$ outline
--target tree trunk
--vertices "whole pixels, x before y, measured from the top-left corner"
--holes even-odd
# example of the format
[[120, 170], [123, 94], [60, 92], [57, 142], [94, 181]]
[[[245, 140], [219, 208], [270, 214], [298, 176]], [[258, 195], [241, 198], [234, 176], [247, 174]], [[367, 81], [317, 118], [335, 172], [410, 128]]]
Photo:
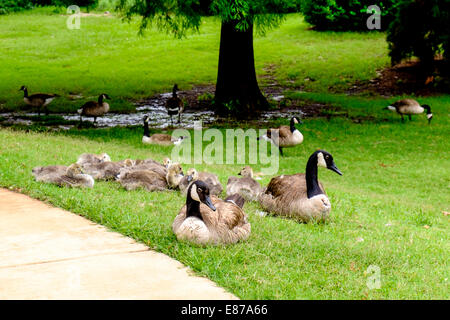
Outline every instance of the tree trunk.
[[235, 30], [236, 22], [222, 22], [221, 31], [219, 62], [215, 98], [215, 102], [216, 112], [220, 115], [232, 114], [243, 118], [253, 116], [259, 111], [267, 109], [268, 105], [266, 98], [262, 95], [257, 82], [254, 62], [253, 41], [253, 25], [250, 25], [247, 30], [243, 31]]

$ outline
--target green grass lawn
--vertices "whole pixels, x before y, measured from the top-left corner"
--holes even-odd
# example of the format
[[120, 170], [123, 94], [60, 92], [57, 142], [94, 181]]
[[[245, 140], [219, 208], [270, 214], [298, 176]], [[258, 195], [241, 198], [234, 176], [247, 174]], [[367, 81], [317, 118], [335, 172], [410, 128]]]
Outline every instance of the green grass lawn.
[[[87, 129], [52, 132], [36, 127], [21, 129], [0, 129], [0, 186], [11, 188], [84, 216], [135, 239], [178, 260], [244, 299], [449, 299], [449, 218], [443, 214], [450, 211], [450, 151], [448, 139], [450, 135], [450, 95], [419, 98], [419, 102], [431, 104], [434, 117], [430, 126], [423, 114], [402, 125], [398, 115], [380, 110], [393, 99], [329, 93], [328, 88], [344, 89], [356, 80], [367, 80], [375, 76], [375, 70], [388, 65], [387, 48], [383, 33], [321, 33], [310, 31], [299, 15], [289, 15], [281, 27], [255, 39], [256, 71], [264, 83], [268, 73], [289, 90], [287, 97], [318, 101], [339, 107], [351, 117], [362, 119], [361, 124], [343, 117], [305, 119], [301, 130], [305, 138], [304, 143], [293, 149], [286, 149], [286, 156], [280, 159], [279, 175], [303, 172], [309, 155], [318, 148], [331, 152], [344, 176], [339, 176], [328, 170], [319, 169], [319, 178], [324, 184], [332, 203], [331, 220], [325, 224], [301, 224], [282, 218], [257, 215], [261, 209], [257, 203], [249, 203], [244, 206], [253, 227], [249, 241], [232, 246], [200, 247], [178, 242], [171, 230], [171, 223], [186, 200], [177, 192], [148, 193], [142, 190], [127, 192], [114, 182], [98, 182], [92, 190], [62, 188], [35, 182], [31, 174], [33, 166], [73, 163], [82, 152], [106, 152], [115, 160], [130, 158], [152, 158], [160, 160], [171, 153], [170, 147], [145, 146], [141, 144], [142, 128]], [[123, 23], [116, 17], [82, 17], [82, 30], [66, 30], [65, 17], [44, 9], [28, 12], [0, 17], [0, 111], [23, 108], [21, 85], [27, 84], [31, 92], [81, 93], [86, 97], [105, 92], [113, 97], [112, 111], [132, 111], [130, 101], [170, 89], [175, 81], [184, 89], [196, 84], [209, 84], [215, 82], [219, 44], [219, 21], [207, 17], [200, 32], [180, 41], [150, 29], [144, 38], [137, 37], [138, 22]], [[197, 165], [196, 168], [217, 173], [223, 184], [243, 166], [236, 165]], [[366, 283], [371, 275], [365, 272], [371, 264], [381, 269], [381, 289], [369, 290]], [[80, 103], [61, 98], [52, 102], [51, 111], [75, 111]], [[231, 127], [251, 128], [250, 123], [232, 123]], [[292, 91], [296, 86], [304, 86], [306, 92]], [[266, 175], [261, 182], [267, 184], [271, 177]], [[287, 124], [287, 118], [276, 122]]]
[[[248, 203], [245, 207], [252, 225], [252, 234], [248, 241], [237, 245], [202, 248], [178, 242], [171, 230], [171, 223], [186, 200], [177, 192], [150, 193], [143, 191], [127, 192], [114, 182], [100, 182], [91, 190], [67, 189], [35, 182], [30, 171], [36, 165], [67, 164], [76, 161], [77, 156], [84, 152], [108, 152], [113, 160], [150, 157], [160, 160], [171, 153], [170, 147], [145, 146], [140, 143], [142, 128], [87, 129], [56, 133], [28, 133], [6, 129], [0, 130], [0, 185], [13, 188], [79, 214], [140, 241], [155, 249], [179, 260], [199, 273], [208, 277], [241, 298], [254, 299], [448, 299], [449, 255], [449, 221], [442, 211], [450, 211], [449, 176], [449, 119], [447, 113], [450, 104], [448, 100], [437, 109], [432, 125], [427, 125], [425, 117], [416, 118], [410, 123], [402, 124], [397, 117], [374, 112], [375, 121], [358, 124], [343, 118], [305, 120], [302, 131], [306, 139], [301, 146], [286, 151], [286, 156], [280, 159], [280, 174], [303, 172], [308, 156], [319, 147], [332, 153], [337, 165], [345, 175], [339, 176], [329, 170], [319, 170], [319, 178], [324, 184], [333, 206], [330, 222], [323, 224], [303, 224], [277, 217], [261, 217], [256, 213], [261, 209], [257, 203]], [[222, 183], [226, 183], [228, 176], [236, 174], [241, 165], [197, 165], [196, 169], [206, 169], [218, 174]], [[381, 289], [369, 290], [366, 285], [369, 275], [364, 273], [371, 264], [381, 268]], [[267, 184], [271, 177], [265, 176], [261, 183]]]
[[[216, 83], [219, 46], [220, 22], [214, 18], [205, 18], [199, 32], [177, 41], [173, 36], [149, 29], [142, 38], [138, 34], [138, 18], [129, 24], [114, 16], [93, 16], [81, 18], [81, 30], [70, 30], [66, 28], [67, 15], [53, 13], [52, 9], [37, 9], [29, 11], [0, 17], [0, 111], [17, 110], [24, 106], [23, 93], [18, 91], [21, 85], [28, 85], [30, 94], [36, 92], [57, 93], [63, 96], [50, 104], [50, 111], [74, 112], [84, 101], [74, 101], [67, 99], [69, 93], [83, 94], [86, 99], [95, 98], [104, 91], [112, 97], [111, 110], [127, 112], [135, 110], [129, 101], [161, 92], [168, 92], [176, 81], [182, 90], [188, 89], [193, 85]], [[285, 86], [305, 86], [306, 90], [324, 92], [331, 86], [339, 89], [358, 79], [367, 80], [375, 76], [376, 69], [388, 65], [387, 48], [384, 34], [376, 32], [360, 33], [311, 32], [300, 15], [291, 14], [279, 28], [268, 32], [265, 36], [256, 35], [254, 42], [257, 74], [261, 77], [269, 73]], [[261, 78], [263, 84], [267, 79]]]

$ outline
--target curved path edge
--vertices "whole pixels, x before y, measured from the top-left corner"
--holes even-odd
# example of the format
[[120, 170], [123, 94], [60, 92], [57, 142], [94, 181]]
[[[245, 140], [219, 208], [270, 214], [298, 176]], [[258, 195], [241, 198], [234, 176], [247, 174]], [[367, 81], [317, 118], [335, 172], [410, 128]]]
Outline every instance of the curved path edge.
[[158, 299], [171, 300], [186, 299], [225, 300], [237, 298], [206, 278], [193, 275], [191, 270], [177, 261], [163, 254], [152, 251], [148, 247], [118, 233], [111, 231], [80, 216], [58, 208], [53, 207], [24, 195], [0, 188], [0, 300], [9, 299]]

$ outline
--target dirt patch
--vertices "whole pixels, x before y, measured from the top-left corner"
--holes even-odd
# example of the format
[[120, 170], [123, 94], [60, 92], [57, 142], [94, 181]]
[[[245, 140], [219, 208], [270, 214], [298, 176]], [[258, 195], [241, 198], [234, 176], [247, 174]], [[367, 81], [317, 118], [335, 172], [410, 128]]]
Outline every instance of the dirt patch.
[[[345, 91], [348, 94], [357, 94], [366, 93], [379, 95], [387, 97], [397, 95], [408, 95], [412, 94], [422, 96], [430, 96], [450, 92], [449, 79], [437, 71], [431, 73], [425, 71], [417, 60], [411, 60], [399, 64], [392, 67], [386, 68], [377, 72], [377, 77], [368, 81], [357, 81], [349, 89]], [[442, 60], [436, 61], [437, 70], [446, 70], [444, 66], [445, 62]]]

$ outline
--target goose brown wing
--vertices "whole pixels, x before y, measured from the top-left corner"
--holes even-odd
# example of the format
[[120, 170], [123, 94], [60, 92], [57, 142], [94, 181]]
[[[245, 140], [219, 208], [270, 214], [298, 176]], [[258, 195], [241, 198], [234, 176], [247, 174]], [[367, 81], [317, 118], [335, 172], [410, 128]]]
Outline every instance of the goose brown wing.
[[305, 174], [300, 173], [293, 175], [285, 175], [279, 176], [272, 178], [267, 187], [265, 193], [270, 194], [275, 198], [284, 197], [282, 196], [289, 195], [293, 197], [298, 197], [306, 195], [306, 185]]
[[393, 104], [394, 107], [398, 108], [404, 106], [402, 107], [412, 106], [410, 107], [416, 106], [420, 106], [418, 102], [416, 100], [412, 99], [403, 99], [398, 101]]
[[154, 134], [150, 137], [156, 141], [163, 142], [171, 142], [172, 137], [170, 135], [166, 134]]

